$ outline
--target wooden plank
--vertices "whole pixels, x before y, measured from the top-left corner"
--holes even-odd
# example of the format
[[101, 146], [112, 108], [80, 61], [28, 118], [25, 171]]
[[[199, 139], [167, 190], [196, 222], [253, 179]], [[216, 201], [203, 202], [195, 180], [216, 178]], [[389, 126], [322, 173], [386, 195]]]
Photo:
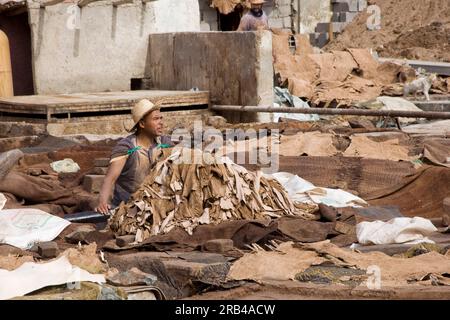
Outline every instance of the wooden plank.
[[0, 112], [34, 114], [58, 114], [82, 112], [93, 112], [112, 111], [131, 110], [134, 103], [141, 99], [145, 98], [154, 101], [164, 99], [162, 106], [166, 108], [183, 106], [200, 105], [209, 105], [209, 93], [205, 91], [169, 91], [147, 90], [139, 91], [115, 92], [89, 94], [75, 94], [44, 96], [20, 96], [4, 98], [0, 98]]
[[228, 104], [232, 101], [239, 101], [243, 104], [258, 103], [258, 69], [262, 63], [258, 54], [258, 44], [261, 40], [258, 34], [250, 32], [231, 32], [227, 33], [221, 32], [185, 32], [177, 33], [151, 34], [149, 38], [149, 55], [146, 64], [145, 76], [151, 78], [155, 88], [182, 90], [198, 87], [202, 90], [209, 90], [211, 99], [217, 104]]

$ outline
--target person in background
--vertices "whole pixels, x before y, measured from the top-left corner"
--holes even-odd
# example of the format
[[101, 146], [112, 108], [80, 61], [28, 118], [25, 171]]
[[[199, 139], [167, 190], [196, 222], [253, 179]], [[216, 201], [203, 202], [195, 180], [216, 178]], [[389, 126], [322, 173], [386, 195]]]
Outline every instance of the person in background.
[[268, 20], [267, 16], [263, 10], [263, 4], [266, 2], [263, 0], [251, 0], [251, 7], [250, 11], [245, 14], [241, 19], [240, 24], [237, 31], [248, 31], [267, 30], [269, 29]]
[[134, 125], [130, 131], [134, 133], [119, 141], [117, 145], [113, 148], [109, 167], [103, 183], [99, 197], [99, 203], [95, 210], [104, 214], [108, 214], [109, 210], [117, 206], [123, 201], [128, 201], [131, 195], [136, 191], [150, 171], [152, 166], [152, 151], [157, 148], [173, 147], [170, 137], [166, 136], [162, 136], [163, 126], [162, 116], [160, 111], [160, 107], [145, 99], [140, 101], [133, 107], [132, 114]]

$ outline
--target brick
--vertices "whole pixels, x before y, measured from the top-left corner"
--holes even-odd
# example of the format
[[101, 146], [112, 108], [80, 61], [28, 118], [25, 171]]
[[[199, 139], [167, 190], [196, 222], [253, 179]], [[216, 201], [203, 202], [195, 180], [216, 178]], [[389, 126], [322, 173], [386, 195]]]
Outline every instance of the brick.
[[278, 29], [282, 29], [283, 27], [283, 19], [278, 19], [278, 18], [276, 19], [270, 19], [269, 24], [271, 28]]
[[76, 230], [65, 236], [65, 238], [64, 238], [66, 242], [74, 244], [78, 244], [79, 242], [84, 243], [86, 242], [86, 237], [90, 232], [95, 231], [95, 227], [88, 225], [79, 226]]
[[341, 20], [340, 21], [341, 17], [341, 13], [339, 12], [334, 12], [331, 19], [331, 22], [340, 22]]
[[53, 258], [57, 257], [59, 253], [59, 249], [57, 243], [55, 242], [43, 242], [38, 244], [38, 254], [43, 258]]
[[353, 20], [358, 14], [358, 12], [343, 12], [345, 13], [340, 13], [340, 22], [345, 22], [349, 23], [353, 21]]
[[108, 167], [109, 165], [110, 159], [108, 158], [98, 158], [94, 160], [94, 166], [97, 167]]
[[103, 175], [86, 175], [83, 180], [83, 189], [88, 192], [91, 193], [99, 193], [101, 189], [103, 183], [104, 177]]
[[321, 48], [325, 46], [328, 42], [329, 41], [329, 37], [328, 33], [313, 33], [312, 35], [311, 33], [310, 41], [312, 46]]
[[318, 23], [315, 30], [317, 34], [318, 33], [325, 33], [329, 31], [329, 25], [331, 24], [327, 23]]
[[233, 249], [234, 247], [233, 241], [230, 239], [217, 239], [208, 241], [204, 244], [204, 248], [206, 251], [213, 252], [221, 253], [229, 251]]
[[116, 238], [116, 242], [117, 246], [122, 247], [124, 247], [134, 242], [135, 240], [135, 235], [124, 235], [126, 236], [121, 236]]
[[333, 3], [333, 9], [332, 7], [333, 12], [348, 12], [350, 8], [348, 3]]
[[95, 167], [92, 171], [91, 173], [94, 175], [106, 175], [107, 171], [108, 171], [108, 167]]
[[348, 6], [348, 11], [358, 11], [358, 0], [332, 0], [333, 6], [337, 5], [338, 4], [343, 4], [344, 8], [346, 3]]
[[367, 7], [368, 5], [367, 0], [358, 0], [358, 11], [364, 11]]
[[348, 24], [347, 22], [333, 22], [332, 25], [333, 28], [333, 32], [341, 33], [345, 28]]

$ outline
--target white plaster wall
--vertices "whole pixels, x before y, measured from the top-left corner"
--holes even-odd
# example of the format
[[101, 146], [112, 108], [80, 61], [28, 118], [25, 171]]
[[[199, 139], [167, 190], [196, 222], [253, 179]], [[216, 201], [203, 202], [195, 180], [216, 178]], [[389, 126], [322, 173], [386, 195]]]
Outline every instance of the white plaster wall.
[[300, 33], [314, 33], [316, 27], [318, 23], [323, 22], [330, 22], [332, 14], [330, 10], [330, 0], [299, 0], [300, 10]]
[[143, 77], [148, 47], [148, 37], [150, 33], [190, 31], [200, 31], [200, 14], [197, 0], [158, 0], [144, 4], [140, 2], [115, 7], [108, 1], [94, 2], [82, 8], [79, 23], [73, 23], [75, 10], [72, 4], [64, 3], [37, 9], [35, 3], [29, 2], [29, 14], [32, 38], [34, 78], [36, 94], [44, 94], [130, 90], [130, 79]]

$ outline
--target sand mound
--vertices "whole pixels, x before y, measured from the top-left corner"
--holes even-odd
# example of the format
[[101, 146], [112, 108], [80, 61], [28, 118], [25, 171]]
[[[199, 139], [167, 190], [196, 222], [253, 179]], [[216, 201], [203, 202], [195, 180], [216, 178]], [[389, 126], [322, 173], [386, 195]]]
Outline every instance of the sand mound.
[[336, 50], [342, 50], [349, 47], [372, 48], [378, 51], [381, 56], [389, 57], [450, 62], [450, 1], [446, 0], [373, 0], [369, 3], [377, 5], [381, 8], [381, 29], [373, 31], [367, 29], [366, 22], [370, 14], [366, 12], [361, 13], [337, 38], [325, 47], [325, 51]]

